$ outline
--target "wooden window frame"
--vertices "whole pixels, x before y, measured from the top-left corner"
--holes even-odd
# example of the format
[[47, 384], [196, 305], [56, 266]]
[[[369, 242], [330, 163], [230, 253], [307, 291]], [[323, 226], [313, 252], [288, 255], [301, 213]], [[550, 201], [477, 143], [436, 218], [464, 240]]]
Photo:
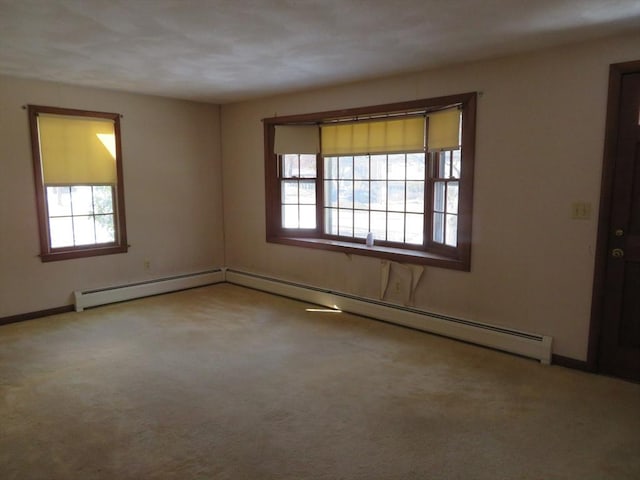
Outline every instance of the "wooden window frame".
[[[471, 246], [476, 116], [477, 92], [470, 92], [456, 95], [366, 107], [263, 119], [264, 135], [266, 242], [369, 256], [407, 263], [422, 264], [463, 271], [471, 271]], [[413, 245], [399, 246], [379, 241], [372, 247], [367, 247], [364, 239], [356, 238], [346, 240], [323, 233], [324, 227], [323, 208], [324, 190], [323, 160], [321, 154], [317, 155], [316, 206], [316, 229], [286, 229], [281, 226], [281, 199], [278, 155], [274, 153], [275, 125], [314, 125], [338, 119], [354, 119], [385, 115], [418, 112], [430, 113], [455, 106], [462, 110], [461, 171], [459, 182], [458, 226], [457, 247], [451, 247], [433, 242], [431, 235], [433, 212], [432, 204], [433, 200], [432, 186], [435, 173], [431, 154], [425, 152], [425, 245]]]
[[[36, 206], [39, 230], [40, 256], [42, 262], [47, 262], [121, 253], [126, 253], [128, 249], [126, 227], [122, 162], [120, 119], [120, 114], [94, 111], [35, 105], [28, 105], [28, 112], [30, 128], [36, 199]], [[70, 246], [55, 248], [51, 247], [46, 199], [46, 186], [44, 182], [37, 116], [41, 113], [77, 117], [108, 119], [114, 122], [117, 182], [115, 186], [114, 211], [115, 242], [76, 246]]]

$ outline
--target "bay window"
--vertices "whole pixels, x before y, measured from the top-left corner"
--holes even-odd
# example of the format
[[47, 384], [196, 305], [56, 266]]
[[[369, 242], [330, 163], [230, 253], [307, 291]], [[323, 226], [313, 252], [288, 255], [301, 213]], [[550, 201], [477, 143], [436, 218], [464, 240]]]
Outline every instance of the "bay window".
[[[459, 95], [339, 111], [264, 119], [265, 133], [265, 166], [267, 241], [386, 258], [409, 263], [418, 263], [462, 270], [470, 270], [471, 226], [476, 93]], [[366, 246], [367, 235], [374, 238], [373, 246]]]

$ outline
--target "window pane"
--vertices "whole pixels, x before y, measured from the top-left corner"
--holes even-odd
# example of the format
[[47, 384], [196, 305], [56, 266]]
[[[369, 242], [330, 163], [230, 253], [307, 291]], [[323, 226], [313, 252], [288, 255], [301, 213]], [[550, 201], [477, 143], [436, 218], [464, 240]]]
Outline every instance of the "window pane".
[[299, 206], [297, 204], [293, 205], [282, 205], [282, 226], [285, 228], [299, 228], [298, 214], [298, 210]]
[[444, 215], [441, 213], [434, 213], [433, 220], [433, 241], [439, 243], [444, 243]]
[[316, 201], [316, 186], [315, 181], [300, 181], [299, 186], [299, 203], [307, 205], [315, 205]]
[[394, 154], [388, 156], [388, 179], [393, 180], [403, 180], [406, 178], [405, 163], [405, 154]]
[[386, 220], [387, 214], [384, 212], [374, 212], [372, 211], [370, 215], [371, 221], [370, 230], [373, 234], [374, 240], [386, 240]]
[[423, 244], [423, 226], [424, 216], [421, 214], [406, 214], [406, 238], [405, 240], [407, 243], [419, 245]]
[[339, 179], [353, 179], [353, 157], [339, 157]]
[[305, 228], [316, 229], [316, 209], [315, 205], [300, 205], [300, 228]]
[[387, 159], [386, 155], [371, 155], [371, 166], [370, 175], [371, 179], [382, 180], [386, 180], [387, 176]]
[[424, 181], [408, 181], [406, 185], [407, 192], [406, 193], [406, 211], [411, 212], [424, 213]]
[[338, 179], [338, 161], [337, 157], [326, 157], [324, 160], [324, 179]]
[[95, 213], [100, 214], [114, 213], [113, 206], [113, 190], [111, 186], [107, 185], [99, 186], [93, 186], [93, 193], [94, 209]]
[[282, 174], [283, 178], [295, 178], [299, 177], [299, 164], [298, 155], [294, 154], [284, 154], [283, 157], [283, 165]]
[[386, 210], [387, 188], [386, 181], [370, 181], [370, 186], [371, 210]]
[[369, 209], [369, 182], [365, 181], [354, 181], [354, 208]]
[[298, 196], [298, 180], [285, 180], [281, 182], [282, 188], [282, 204], [295, 204], [299, 203]]
[[401, 181], [388, 181], [388, 210], [393, 211], [404, 211], [405, 205], [405, 183]]
[[447, 210], [446, 208], [447, 213], [458, 213], [458, 201], [459, 189], [458, 182], [449, 182], [447, 186]]
[[425, 180], [425, 157], [424, 153], [413, 153], [411, 154], [407, 154], [407, 179], [416, 180]]
[[95, 218], [96, 243], [110, 243], [115, 241], [114, 215], [96, 215]]
[[331, 235], [338, 235], [337, 213], [337, 209], [329, 208], [324, 208], [325, 228], [325, 233]]
[[339, 181], [339, 206], [342, 208], [353, 208], [353, 181]]
[[435, 182], [434, 187], [434, 211], [439, 212], [443, 212], [445, 203], [445, 182]]
[[339, 215], [338, 213], [339, 221], [339, 226], [338, 231], [340, 236], [353, 236], [353, 210], [347, 209], [339, 209]]
[[316, 178], [317, 173], [316, 164], [316, 155], [302, 154], [300, 157], [300, 177], [305, 178]]
[[448, 178], [450, 170], [450, 162], [448, 162], [448, 152], [444, 151], [437, 154], [438, 162], [438, 171], [437, 173], [439, 178]]
[[369, 179], [369, 156], [355, 156], [354, 159], [354, 179]]
[[48, 213], [49, 217], [64, 216], [71, 216], [71, 199], [70, 188], [65, 186], [66, 187], [46, 187], [47, 201]]
[[452, 174], [451, 172], [452, 177], [458, 179], [460, 178], [461, 168], [461, 152], [460, 150], [456, 150], [452, 152]]
[[354, 237], [359, 238], [366, 238], [369, 231], [369, 211], [354, 211]]
[[457, 244], [457, 221], [458, 215], [446, 215], [446, 239], [445, 241], [446, 245], [453, 246], [455, 247]]
[[401, 213], [394, 213], [390, 212], [388, 215], [387, 238], [389, 241], [402, 242], [404, 241], [404, 233], [405, 215]]
[[73, 238], [73, 232], [72, 217], [63, 217], [59, 218], [49, 218], [49, 231], [51, 242], [51, 248], [65, 247], [74, 245]]
[[94, 217], [92, 216], [73, 216], [74, 241], [75, 245], [88, 245], [96, 243]]
[[338, 195], [338, 180], [329, 180], [324, 182], [324, 206], [333, 207], [337, 207]]
[[73, 215], [78, 215], [93, 214], [93, 201], [92, 186], [73, 186], [71, 189], [71, 198]]

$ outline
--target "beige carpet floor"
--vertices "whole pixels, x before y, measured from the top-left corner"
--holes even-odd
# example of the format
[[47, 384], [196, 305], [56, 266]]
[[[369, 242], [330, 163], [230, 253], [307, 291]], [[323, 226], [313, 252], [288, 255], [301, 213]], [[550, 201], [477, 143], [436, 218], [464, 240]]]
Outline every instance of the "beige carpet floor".
[[303, 303], [223, 283], [213, 286], [0, 327], [0, 479], [466, 479], [640, 479], [640, 385], [539, 363], [530, 360], [346, 314], [306, 312]]

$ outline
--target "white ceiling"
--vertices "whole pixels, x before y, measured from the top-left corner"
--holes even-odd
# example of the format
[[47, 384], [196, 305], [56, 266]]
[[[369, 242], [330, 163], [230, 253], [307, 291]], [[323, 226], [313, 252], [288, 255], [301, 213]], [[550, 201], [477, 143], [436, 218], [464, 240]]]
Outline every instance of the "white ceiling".
[[640, 29], [640, 0], [89, 0], [0, 0], [0, 74], [219, 103], [225, 103], [287, 91], [300, 90], [424, 69], [615, 34]]

